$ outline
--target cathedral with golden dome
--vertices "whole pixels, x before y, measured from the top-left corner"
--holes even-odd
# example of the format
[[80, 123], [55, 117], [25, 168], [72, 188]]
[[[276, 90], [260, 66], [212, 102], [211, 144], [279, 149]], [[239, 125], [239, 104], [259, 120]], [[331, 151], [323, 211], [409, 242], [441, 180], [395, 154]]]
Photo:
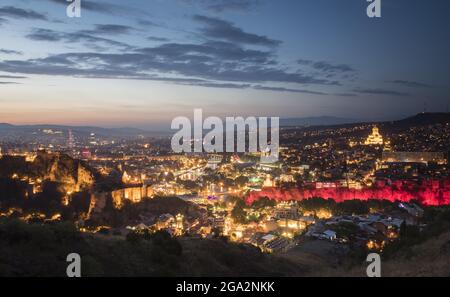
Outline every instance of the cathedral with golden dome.
[[372, 129], [372, 133], [367, 137], [364, 143], [366, 145], [383, 145], [383, 138], [379, 131], [378, 127], [374, 126]]

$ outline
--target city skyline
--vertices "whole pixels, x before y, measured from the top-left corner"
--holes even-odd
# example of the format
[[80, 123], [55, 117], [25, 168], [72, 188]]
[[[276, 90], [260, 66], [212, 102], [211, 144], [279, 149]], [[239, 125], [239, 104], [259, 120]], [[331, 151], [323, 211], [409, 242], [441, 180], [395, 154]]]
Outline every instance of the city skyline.
[[[0, 9], [0, 244], [0, 277], [107, 278], [137, 277], [144, 281], [146, 290], [162, 290], [180, 295], [278, 295], [299, 289], [300, 277], [339, 277], [343, 287], [357, 293], [365, 291], [342, 282], [343, 277], [444, 277], [450, 275], [450, 8], [449, 0], [65, 0], [1, 0]], [[340, 290], [339, 286], [329, 286], [330, 293]]]
[[436, 1], [433, 6], [421, 1], [382, 1], [382, 19], [369, 19], [366, 14], [367, 1], [353, 0], [344, 4], [333, 1], [286, 1], [282, 3], [258, 0], [232, 1], [129, 1], [126, 6], [117, 1], [82, 1], [82, 18], [66, 18], [67, 1], [47, 0], [38, 3], [26, 0], [14, 1], [5, 0], [0, 7], [0, 27], [3, 33], [0, 49], [0, 121], [15, 124], [43, 124], [88, 125], [111, 127], [128, 126], [149, 129], [167, 128], [174, 117], [192, 114], [194, 108], [202, 108], [206, 114], [218, 116], [278, 116], [283, 118], [325, 116], [334, 116], [359, 120], [382, 120], [402, 118], [424, 110], [433, 111], [447, 110], [450, 92], [448, 70], [450, 66], [448, 33], [450, 4], [445, 1]]

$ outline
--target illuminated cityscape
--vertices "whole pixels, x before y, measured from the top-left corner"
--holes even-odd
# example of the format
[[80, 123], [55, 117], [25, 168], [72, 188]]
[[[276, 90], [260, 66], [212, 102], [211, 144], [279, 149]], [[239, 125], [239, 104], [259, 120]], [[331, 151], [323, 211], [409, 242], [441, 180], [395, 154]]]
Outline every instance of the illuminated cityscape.
[[[450, 114], [448, 110], [450, 94], [448, 40], [449, 3], [408, 5], [406, 0], [383, 6], [383, 17], [370, 14], [367, 1], [343, 5], [332, 0], [326, 7], [321, 1], [191, 1], [83, 0], [77, 9], [77, 1], [42, 0], [40, 6], [28, 1], [3, 0], [0, 6], [1, 42], [0, 46], [0, 276], [70, 276], [69, 255], [81, 257], [83, 276], [230, 277], [369, 276], [368, 255], [381, 256], [383, 276], [449, 276], [450, 255]], [[196, 115], [203, 112], [205, 120], [197, 121]]]
[[[366, 250], [381, 251], [397, 240], [405, 223], [411, 226], [424, 226], [424, 213], [435, 207], [450, 205], [450, 185], [448, 161], [448, 148], [450, 133], [449, 114], [443, 121], [435, 121], [436, 114], [418, 114], [406, 120], [412, 124], [403, 130], [394, 129], [399, 123], [378, 123], [380, 129], [364, 124], [354, 124], [343, 127], [285, 128], [281, 136], [280, 161], [267, 167], [255, 153], [234, 153], [211, 154], [203, 153], [171, 154], [169, 138], [106, 139], [93, 133], [84, 139], [77, 136], [76, 127], [68, 131], [53, 132], [51, 140], [24, 146], [13, 141], [2, 143], [1, 173], [2, 188], [13, 195], [13, 199], [2, 202], [2, 216], [19, 218], [27, 222], [73, 220], [80, 232], [96, 235], [127, 238], [132, 234], [152, 233], [162, 230], [178, 238], [188, 237], [209, 240], [222, 237], [231, 242], [255, 246], [264, 253], [289, 255], [310, 242], [318, 241], [327, 242], [344, 250], [349, 246]], [[415, 127], [413, 122], [422, 117], [426, 117], [434, 123]], [[409, 148], [423, 147], [426, 142], [428, 151], [404, 152]], [[52, 195], [53, 203], [39, 201], [43, 195]], [[36, 129], [36, 133], [48, 134], [48, 131]], [[158, 206], [169, 201], [175, 205]], [[407, 141], [402, 139], [401, 135], [408, 135]], [[391, 140], [387, 149], [386, 139]], [[430, 145], [429, 139], [437, 139]]]

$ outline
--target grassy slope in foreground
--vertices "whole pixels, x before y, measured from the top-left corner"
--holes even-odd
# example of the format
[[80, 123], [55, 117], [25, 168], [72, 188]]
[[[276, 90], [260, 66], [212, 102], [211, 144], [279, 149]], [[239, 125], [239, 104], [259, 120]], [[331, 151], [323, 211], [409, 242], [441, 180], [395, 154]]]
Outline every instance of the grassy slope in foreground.
[[80, 234], [70, 223], [57, 223], [52, 225], [28, 224], [17, 220], [5, 219], [0, 220], [0, 276], [65, 276], [67, 264], [66, 257], [69, 253], [75, 252], [80, 254], [82, 259], [82, 276], [280, 276], [299, 275], [304, 272], [300, 267], [287, 260], [262, 253], [253, 247], [228, 243], [220, 239], [206, 240], [191, 238], [174, 239], [163, 236], [156, 236], [146, 239], [129, 239]]

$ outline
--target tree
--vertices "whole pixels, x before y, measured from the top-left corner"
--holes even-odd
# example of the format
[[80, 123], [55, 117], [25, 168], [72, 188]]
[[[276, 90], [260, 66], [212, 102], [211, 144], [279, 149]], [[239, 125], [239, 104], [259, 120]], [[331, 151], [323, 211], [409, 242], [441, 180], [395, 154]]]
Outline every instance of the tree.
[[246, 221], [246, 212], [244, 209], [246, 206], [244, 201], [242, 200], [238, 200], [235, 205], [232, 211], [231, 212], [231, 217], [238, 223], [245, 223]]
[[177, 256], [180, 256], [182, 253], [182, 247], [181, 245], [176, 238], [172, 238], [170, 234], [167, 232], [163, 230], [159, 230], [154, 233], [148, 233], [144, 236], [147, 240], [151, 240], [156, 246], [158, 246], [163, 249], [169, 254]]
[[245, 186], [248, 182], [249, 181], [248, 177], [242, 175], [240, 176], [235, 179], [235, 183], [237, 186], [241, 186], [241, 187]]
[[134, 231], [130, 231], [126, 236], [126, 240], [131, 243], [133, 243], [133, 244], [141, 241], [142, 240], [144, 239], [142, 237], [138, 232]]
[[263, 198], [256, 200], [252, 203], [252, 207], [257, 209], [261, 209], [267, 207], [273, 207], [277, 204], [276, 203], [275, 201], [270, 199], [267, 197], [263, 197]]
[[53, 214], [56, 212], [61, 211], [63, 195], [62, 190], [60, 190], [60, 184], [56, 182], [47, 181], [42, 184], [42, 192], [37, 194], [35, 198], [28, 201], [27, 208], [41, 211], [47, 214]]
[[312, 199], [303, 200], [299, 202], [299, 205], [303, 210], [308, 211], [316, 211], [320, 209], [325, 209], [329, 211], [333, 211], [336, 205], [335, 201], [331, 199], [316, 198], [312, 198]]
[[353, 215], [351, 214], [359, 215], [368, 214], [370, 210], [366, 202], [358, 200], [347, 200], [343, 202], [338, 204], [337, 205], [337, 209], [338, 213], [345, 215]]
[[360, 230], [359, 226], [354, 223], [350, 222], [340, 222], [340, 223], [330, 228], [334, 231], [335, 231], [338, 237], [344, 237], [348, 238], [359, 232]]
[[26, 184], [23, 182], [18, 180], [7, 178], [0, 178], [0, 204], [3, 209], [7, 209], [11, 207], [22, 207], [25, 201], [26, 197]]

